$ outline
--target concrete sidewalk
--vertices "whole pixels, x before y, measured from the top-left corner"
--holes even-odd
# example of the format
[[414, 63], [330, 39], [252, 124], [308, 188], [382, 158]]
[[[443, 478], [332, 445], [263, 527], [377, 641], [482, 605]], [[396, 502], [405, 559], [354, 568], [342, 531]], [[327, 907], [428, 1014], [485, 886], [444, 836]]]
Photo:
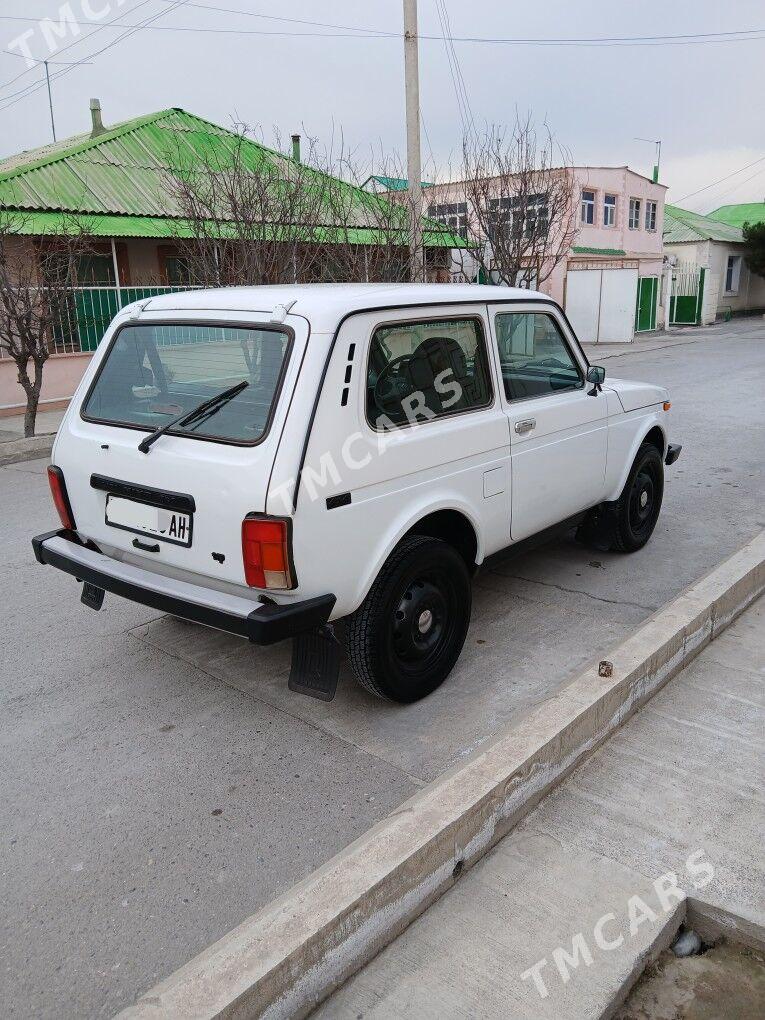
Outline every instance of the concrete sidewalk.
[[654, 883], [671, 871], [686, 894], [692, 919], [754, 947], [765, 948], [765, 864], [762, 857], [765, 706], [765, 611], [762, 600], [751, 608], [551, 795], [529, 817], [370, 964], [323, 1004], [313, 1016], [328, 1019], [486, 1017], [582, 1020], [607, 1015], [647, 963], [672, 940], [688, 906], [672, 894], [662, 896]]
[[639, 354], [706, 341], [715, 341], [720, 343], [763, 333], [763, 316], [752, 316], [737, 318], [729, 322], [719, 321], [706, 326], [673, 327], [669, 331], [661, 330], [643, 334], [636, 334], [632, 342], [614, 343], [583, 343], [582, 345], [590, 362], [596, 364], [611, 358]]
[[[0, 417], [0, 443], [15, 441], [24, 437], [24, 415], [11, 415], [6, 417]], [[56, 432], [65, 414], [65, 409], [49, 411], [42, 410], [38, 412], [36, 422], [35, 435], [40, 436]]]

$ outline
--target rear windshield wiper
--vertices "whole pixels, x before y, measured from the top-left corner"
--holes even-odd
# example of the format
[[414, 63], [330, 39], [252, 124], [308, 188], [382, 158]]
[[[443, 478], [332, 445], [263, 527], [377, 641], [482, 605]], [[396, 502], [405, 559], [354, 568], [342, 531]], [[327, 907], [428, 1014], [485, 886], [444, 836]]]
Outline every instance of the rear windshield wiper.
[[151, 446], [165, 433], [177, 426], [188, 425], [204, 415], [216, 411], [249, 385], [248, 381], [243, 381], [204, 401], [195, 407], [168, 421], [142, 440], [138, 446], [138, 450], [145, 454], [149, 453]]

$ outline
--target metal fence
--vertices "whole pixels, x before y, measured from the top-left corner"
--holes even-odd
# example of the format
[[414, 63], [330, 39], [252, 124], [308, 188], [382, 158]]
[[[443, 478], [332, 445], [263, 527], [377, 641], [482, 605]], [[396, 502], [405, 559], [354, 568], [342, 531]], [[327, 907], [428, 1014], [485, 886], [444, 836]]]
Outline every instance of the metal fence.
[[[179, 286], [138, 286], [134, 287], [89, 287], [73, 288], [66, 301], [65, 307], [52, 327], [51, 352], [57, 354], [95, 351], [109, 324], [119, 310], [134, 302], [161, 295], [189, 290], [195, 288]], [[7, 352], [0, 346], [0, 360], [9, 358]]]
[[65, 312], [53, 328], [53, 348], [55, 353], [89, 352], [95, 350], [110, 322], [121, 308], [134, 302], [157, 296], [193, 289], [188, 287], [165, 287], [86, 287], [73, 289]]
[[701, 323], [705, 278], [705, 268], [689, 262], [681, 262], [676, 264], [672, 272], [672, 294], [670, 302], [670, 325], [695, 325]]

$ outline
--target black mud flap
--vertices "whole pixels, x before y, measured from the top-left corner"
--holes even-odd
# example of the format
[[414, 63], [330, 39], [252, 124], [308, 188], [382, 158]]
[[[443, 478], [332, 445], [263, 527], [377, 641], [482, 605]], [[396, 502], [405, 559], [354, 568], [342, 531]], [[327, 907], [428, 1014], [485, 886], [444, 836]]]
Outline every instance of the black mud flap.
[[290, 690], [328, 702], [333, 700], [336, 692], [340, 667], [341, 649], [331, 624], [293, 637], [291, 667], [288, 685]]
[[102, 607], [105, 595], [105, 590], [89, 582], [84, 582], [81, 597], [81, 602], [85, 605], [98, 612]]
[[682, 449], [682, 444], [668, 444], [665, 460], [665, 464], [669, 466], [675, 463], [679, 457]]
[[576, 532], [576, 540], [582, 544], [599, 551], [608, 551], [611, 547], [615, 536], [617, 524], [616, 502], [601, 504], [590, 511], [579, 526]]

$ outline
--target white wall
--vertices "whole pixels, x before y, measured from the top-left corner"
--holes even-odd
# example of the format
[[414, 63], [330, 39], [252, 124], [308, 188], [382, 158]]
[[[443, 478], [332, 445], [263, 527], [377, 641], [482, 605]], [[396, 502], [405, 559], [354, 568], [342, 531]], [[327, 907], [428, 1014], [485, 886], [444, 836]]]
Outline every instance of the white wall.
[[[728, 308], [734, 313], [752, 309], [765, 308], [765, 279], [751, 273], [743, 260], [744, 245], [735, 243], [710, 242], [710, 271], [718, 280], [716, 314], [721, 317]], [[742, 257], [738, 288], [735, 294], [725, 293], [725, 285], [728, 256], [737, 255]]]
[[723, 316], [728, 308], [734, 313], [752, 310], [765, 310], [765, 278], [753, 275], [742, 261], [738, 290], [737, 294], [726, 294], [724, 290], [728, 255], [743, 255], [744, 247], [740, 242], [703, 241], [665, 244], [665, 251], [682, 261], [696, 264], [705, 268], [706, 272], [704, 297], [702, 309], [702, 324], [708, 324]]

